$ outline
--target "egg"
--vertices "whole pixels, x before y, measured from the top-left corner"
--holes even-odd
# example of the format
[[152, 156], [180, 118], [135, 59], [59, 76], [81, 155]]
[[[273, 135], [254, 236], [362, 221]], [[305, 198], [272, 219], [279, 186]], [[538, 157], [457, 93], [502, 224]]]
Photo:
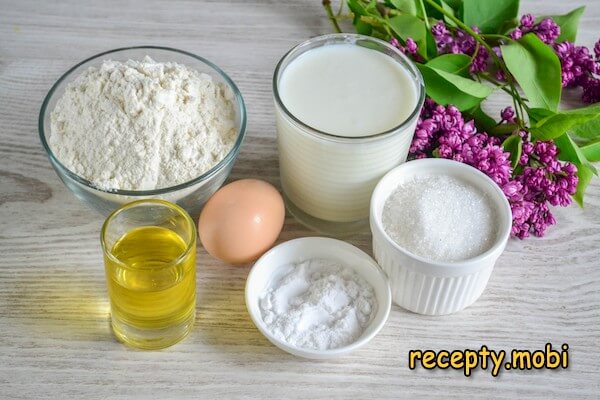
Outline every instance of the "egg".
[[203, 246], [212, 256], [228, 263], [239, 264], [255, 260], [265, 252], [274, 244], [282, 229], [285, 216], [285, 209], [283, 200], [277, 189], [267, 182], [255, 179], [243, 179], [231, 183], [218, 190], [208, 201], [201, 212], [198, 224], [198, 229], [200, 240]]

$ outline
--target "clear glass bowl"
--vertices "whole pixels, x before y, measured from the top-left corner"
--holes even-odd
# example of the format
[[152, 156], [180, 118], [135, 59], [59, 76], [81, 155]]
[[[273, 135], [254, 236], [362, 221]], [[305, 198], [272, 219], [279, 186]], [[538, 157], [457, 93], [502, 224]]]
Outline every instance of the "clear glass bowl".
[[[245, 136], [247, 119], [245, 105], [240, 92], [234, 82], [218, 67], [202, 57], [183, 51], [171, 48], [152, 46], [140, 46], [112, 50], [95, 55], [74, 66], [58, 79], [48, 93], [41, 107], [39, 118], [39, 133], [42, 144], [56, 173], [66, 186], [81, 200], [106, 215], [123, 204], [136, 200], [151, 198], [163, 199], [178, 204], [195, 217], [208, 199], [221, 186], [228, 176], [233, 166]], [[96, 187], [89, 181], [66, 168], [54, 154], [48, 143], [50, 133], [50, 115], [54, 108], [58, 99], [63, 95], [65, 87], [89, 67], [99, 65], [105, 60], [126, 61], [130, 59], [140, 60], [147, 55], [159, 62], [174, 61], [210, 75], [217, 82], [226, 84], [234, 92], [237, 135], [236, 141], [228, 154], [209, 171], [187, 182], [170, 187], [153, 190], [103, 190]]]

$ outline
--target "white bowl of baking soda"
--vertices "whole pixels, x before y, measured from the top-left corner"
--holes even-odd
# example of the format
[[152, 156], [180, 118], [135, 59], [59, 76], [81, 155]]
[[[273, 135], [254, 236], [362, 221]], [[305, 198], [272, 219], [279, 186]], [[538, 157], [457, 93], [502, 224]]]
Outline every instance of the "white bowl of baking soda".
[[251, 318], [258, 329], [268, 340], [281, 349], [294, 355], [307, 358], [322, 359], [344, 355], [365, 345], [380, 331], [389, 315], [391, 304], [391, 292], [387, 277], [373, 259], [357, 247], [335, 239], [320, 237], [307, 237], [284, 242], [264, 254], [254, 265], [248, 276], [245, 292], [246, 304]]
[[512, 218], [510, 206], [499, 186], [486, 175], [469, 165], [446, 159], [422, 159], [408, 162], [393, 169], [383, 177], [374, 190], [371, 201], [370, 224], [373, 237], [373, 250], [375, 258], [389, 277], [394, 302], [406, 309], [420, 314], [439, 315], [454, 313], [474, 303], [484, 291], [496, 262], [506, 245], [511, 230]]

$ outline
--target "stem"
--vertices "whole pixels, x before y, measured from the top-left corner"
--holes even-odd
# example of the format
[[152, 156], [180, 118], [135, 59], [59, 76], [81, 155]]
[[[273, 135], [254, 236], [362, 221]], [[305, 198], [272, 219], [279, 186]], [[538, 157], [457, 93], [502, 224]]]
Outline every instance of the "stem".
[[491, 77], [489, 74], [480, 73], [476, 76], [478, 76], [491, 83], [492, 83], [511, 96], [513, 100], [513, 103], [519, 124], [523, 127], [523, 117], [524, 113], [523, 109], [528, 111], [529, 109], [525, 103], [523, 98], [519, 95], [514, 93], [511, 87], [507, 88], [506, 86], [511, 86], [507, 83], [503, 83]]
[[480, 72], [480, 73], [477, 74], [477, 76], [480, 76], [489, 82], [490, 82], [494, 84], [502, 89], [503, 88], [507, 90], [506, 87], [509, 84], [506, 82], [502, 82], [498, 80], [497, 80], [490, 75], [489, 74]]
[[336, 15], [336, 17], [339, 17], [342, 13], [344, 6], [344, 0], [340, 0], [340, 5]]
[[480, 36], [482, 36], [486, 38], [499, 39], [506, 39], [506, 37], [505, 35], [495, 34], [480, 34]]
[[428, 19], [428, 18], [423, 0], [419, 0], [419, 4], [422, 12], [425, 25], [427, 30], [430, 31], [430, 25]]
[[322, 4], [326, 11], [327, 15], [333, 26], [335, 32], [337, 33], [341, 33], [342, 31], [333, 12], [331, 5], [331, 1], [329, 0], [322, 0]]

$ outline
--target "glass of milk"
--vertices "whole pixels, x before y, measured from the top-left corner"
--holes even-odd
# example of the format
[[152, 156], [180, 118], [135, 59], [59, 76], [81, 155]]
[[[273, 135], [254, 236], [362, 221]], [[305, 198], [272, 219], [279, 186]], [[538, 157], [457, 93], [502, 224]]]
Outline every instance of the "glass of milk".
[[296, 46], [281, 59], [274, 73], [273, 86], [276, 114], [281, 181], [287, 208], [301, 223], [324, 233], [338, 236], [358, 231], [367, 226], [371, 193], [379, 180], [388, 171], [405, 161], [425, 95], [423, 79], [415, 65], [397, 49], [382, 40], [355, 34], [332, 34], [313, 38]]

